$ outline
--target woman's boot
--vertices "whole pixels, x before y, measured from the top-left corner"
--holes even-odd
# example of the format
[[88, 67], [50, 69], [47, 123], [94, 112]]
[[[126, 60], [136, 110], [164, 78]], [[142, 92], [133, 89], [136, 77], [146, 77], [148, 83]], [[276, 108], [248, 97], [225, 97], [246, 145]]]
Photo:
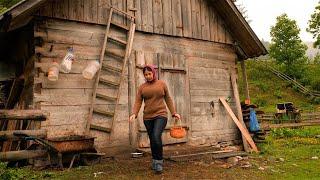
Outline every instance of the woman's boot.
[[155, 172], [158, 174], [162, 173], [163, 169], [163, 160], [155, 160]]
[[156, 170], [156, 160], [154, 159], [152, 159], [152, 167], [151, 165], [152, 170]]

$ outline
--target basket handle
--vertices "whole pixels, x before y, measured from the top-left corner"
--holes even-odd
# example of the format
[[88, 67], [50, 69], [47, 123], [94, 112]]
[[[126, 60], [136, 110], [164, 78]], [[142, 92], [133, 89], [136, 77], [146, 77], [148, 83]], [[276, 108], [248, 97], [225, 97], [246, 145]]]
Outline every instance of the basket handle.
[[[175, 117], [174, 127], [181, 127], [182, 129], [182, 120]], [[177, 124], [178, 121], [178, 126]]]

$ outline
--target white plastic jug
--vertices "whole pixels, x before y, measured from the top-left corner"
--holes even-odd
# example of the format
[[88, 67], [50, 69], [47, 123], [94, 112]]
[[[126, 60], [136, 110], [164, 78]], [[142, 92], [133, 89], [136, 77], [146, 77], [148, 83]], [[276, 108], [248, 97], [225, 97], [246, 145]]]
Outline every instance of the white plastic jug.
[[90, 61], [87, 66], [83, 71], [82, 74], [85, 79], [92, 79], [96, 73], [99, 69], [100, 68], [100, 64], [99, 62], [94, 60], [95, 61]]
[[48, 70], [48, 79], [51, 81], [56, 81], [58, 80], [59, 72], [59, 64], [57, 62], [53, 62]]
[[69, 73], [71, 71], [72, 63], [72, 62], [74, 58], [73, 49], [71, 48], [69, 49], [68, 50], [68, 51], [60, 65], [60, 71], [64, 73]]

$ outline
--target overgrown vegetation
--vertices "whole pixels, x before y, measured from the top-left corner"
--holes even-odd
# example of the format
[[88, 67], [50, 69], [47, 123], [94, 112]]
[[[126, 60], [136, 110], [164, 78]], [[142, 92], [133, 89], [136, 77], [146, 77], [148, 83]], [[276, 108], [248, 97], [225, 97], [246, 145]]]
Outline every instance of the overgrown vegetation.
[[[280, 79], [265, 67], [270, 66], [280, 70], [285, 71], [275, 61], [271, 60], [248, 60], [245, 62], [248, 79], [251, 102], [258, 105], [260, 109], [266, 112], [275, 112], [276, 108], [275, 107], [277, 103], [288, 102], [293, 102], [295, 106], [296, 106], [304, 111], [319, 111], [318, 107], [320, 107], [315, 101], [305, 96], [297, 91], [295, 87], [293, 87], [288, 83]], [[303, 81], [300, 81], [307, 87], [311, 89], [317, 90], [318, 82], [320, 82], [320, 76], [316, 75], [320, 73], [320, 65], [312, 64], [307, 65], [308, 70], [305, 74]], [[238, 68], [239, 72], [239, 87], [241, 99], [244, 101], [244, 86], [242, 80], [241, 66], [239, 64]]]
[[22, 0], [0, 0], [0, 14], [2, 13], [15, 4], [21, 1]]

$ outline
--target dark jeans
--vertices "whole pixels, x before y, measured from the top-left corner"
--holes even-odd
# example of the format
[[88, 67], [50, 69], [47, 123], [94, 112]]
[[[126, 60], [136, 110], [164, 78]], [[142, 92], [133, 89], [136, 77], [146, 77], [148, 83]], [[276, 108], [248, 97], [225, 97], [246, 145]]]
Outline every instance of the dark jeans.
[[150, 120], [144, 120], [144, 123], [147, 130], [150, 142], [151, 149], [152, 153], [152, 158], [156, 160], [162, 160], [163, 158], [163, 152], [162, 141], [161, 136], [163, 131], [166, 126], [167, 122], [167, 118], [166, 117], [158, 116]]

